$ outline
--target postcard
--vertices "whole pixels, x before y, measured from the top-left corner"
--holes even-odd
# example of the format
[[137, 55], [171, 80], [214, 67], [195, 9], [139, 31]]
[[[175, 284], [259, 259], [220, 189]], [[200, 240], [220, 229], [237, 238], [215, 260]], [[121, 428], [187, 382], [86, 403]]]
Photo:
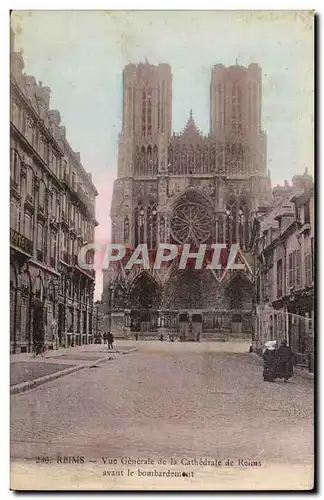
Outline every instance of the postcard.
[[313, 490], [314, 486], [314, 275], [315, 208], [314, 197], [314, 12], [308, 11], [108, 11], [13, 10], [10, 21], [10, 455], [12, 490], [197, 491]]

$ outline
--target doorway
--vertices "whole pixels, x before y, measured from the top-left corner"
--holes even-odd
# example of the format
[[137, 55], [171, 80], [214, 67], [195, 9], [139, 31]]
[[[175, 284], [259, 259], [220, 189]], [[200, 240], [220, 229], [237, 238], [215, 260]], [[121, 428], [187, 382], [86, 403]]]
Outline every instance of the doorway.
[[189, 327], [189, 317], [187, 313], [181, 313], [179, 316], [179, 327], [180, 337], [180, 341], [184, 341], [188, 337]]
[[192, 317], [192, 328], [194, 340], [199, 341], [200, 341], [200, 339], [202, 331], [202, 315], [200, 314], [193, 314]]

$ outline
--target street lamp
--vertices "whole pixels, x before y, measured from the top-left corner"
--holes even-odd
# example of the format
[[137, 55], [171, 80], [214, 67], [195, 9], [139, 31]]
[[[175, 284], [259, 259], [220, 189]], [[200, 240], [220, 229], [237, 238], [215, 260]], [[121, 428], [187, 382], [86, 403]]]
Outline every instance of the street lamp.
[[108, 302], [108, 306], [109, 310], [108, 315], [108, 319], [109, 333], [111, 330], [111, 319], [112, 301], [112, 295], [113, 287], [111, 284], [109, 288]]

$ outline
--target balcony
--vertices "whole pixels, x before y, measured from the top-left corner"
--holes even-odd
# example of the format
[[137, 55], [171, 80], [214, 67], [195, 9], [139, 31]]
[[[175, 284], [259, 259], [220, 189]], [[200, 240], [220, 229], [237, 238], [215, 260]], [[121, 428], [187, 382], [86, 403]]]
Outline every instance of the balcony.
[[43, 204], [39, 204], [38, 207], [37, 216], [43, 218], [44, 220], [46, 216], [45, 211], [45, 206]]
[[90, 215], [90, 216], [94, 218], [95, 216], [95, 209], [93, 205], [91, 203], [89, 198], [84, 191], [80, 185], [78, 185], [77, 190], [77, 195], [82, 204], [86, 210]]
[[68, 228], [68, 220], [67, 213], [64, 211], [62, 211], [62, 214], [61, 218], [62, 224], [66, 225]]
[[42, 250], [37, 249], [37, 260], [41, 262], [44, 262], [45, 258], [44, 253]]
[[67, 251], [63, 252], [62, 257], [62, 259], [65, 263], [69, 264], [69, 255]]
[[26, 203], [32, 206], [34, 206], [34, 202], [33, 197], [31, 194], [27, 193], [26, 192], [25, 203]]
[[33, 252], [33, 242], [20, 233], [15, 230], [11, 228], [10, 229], [10, 244], [22, 251], [32, 256]]
[[55, 217], [51, 216], [50, 221], [50, 225], [55, 229], [57, 229], [58, 223], [57, 225], [57, 221]]
[[70, 218], [69, 223], [69, 231], [74, 232], [76, 232], [75, 225], [75, 220]]

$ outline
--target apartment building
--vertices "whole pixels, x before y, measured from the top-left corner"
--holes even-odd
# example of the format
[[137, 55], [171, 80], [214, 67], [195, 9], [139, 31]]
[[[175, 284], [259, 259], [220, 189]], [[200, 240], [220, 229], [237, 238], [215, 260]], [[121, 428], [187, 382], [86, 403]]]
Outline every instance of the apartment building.
[[[95, 228], [98, 224], [95, 218], [95, 199], [98, 194], [91, 177], [83, 168], [79, 153], [74, 152], [68, 142], [65, 129], [62, 125], [59, 111], [50, 109], [50, 89], [24, 73], [24, 61], [21, 53], [14, 52], [12, 41], [10, 83], [11, 96], [10, 139], [10, 350], [14, 353], [32, 351], [35, 328], [43, 332], [45, 345], [49, 348], [88, 343], [93, 340], [93, 297], [95, 281], [95, 271], [86, 271], [78, 266], [77, 257], [79, 250], [86, 242], [93, 241]], [[90, 252], [86, 255], [88, 264], [94, 260]]]
[[254, 290], [253, 310], [254, 320], [254, 335], [253, 344], [256, 351], [260, 350], [265, 341], [276, 339], [280, 341], [286, 338], [296, 355], [296, 362], [306, 365], [312, 369], [313, 361], [314, 326], [314, 242], [315, 232], [313, 187], [309, 177], [305, 174], [306, 183], [303, 187], [296, 183], [285, 198], [272, 210], [257, 217], [254, 222], [251, 244], [253, 256]]

